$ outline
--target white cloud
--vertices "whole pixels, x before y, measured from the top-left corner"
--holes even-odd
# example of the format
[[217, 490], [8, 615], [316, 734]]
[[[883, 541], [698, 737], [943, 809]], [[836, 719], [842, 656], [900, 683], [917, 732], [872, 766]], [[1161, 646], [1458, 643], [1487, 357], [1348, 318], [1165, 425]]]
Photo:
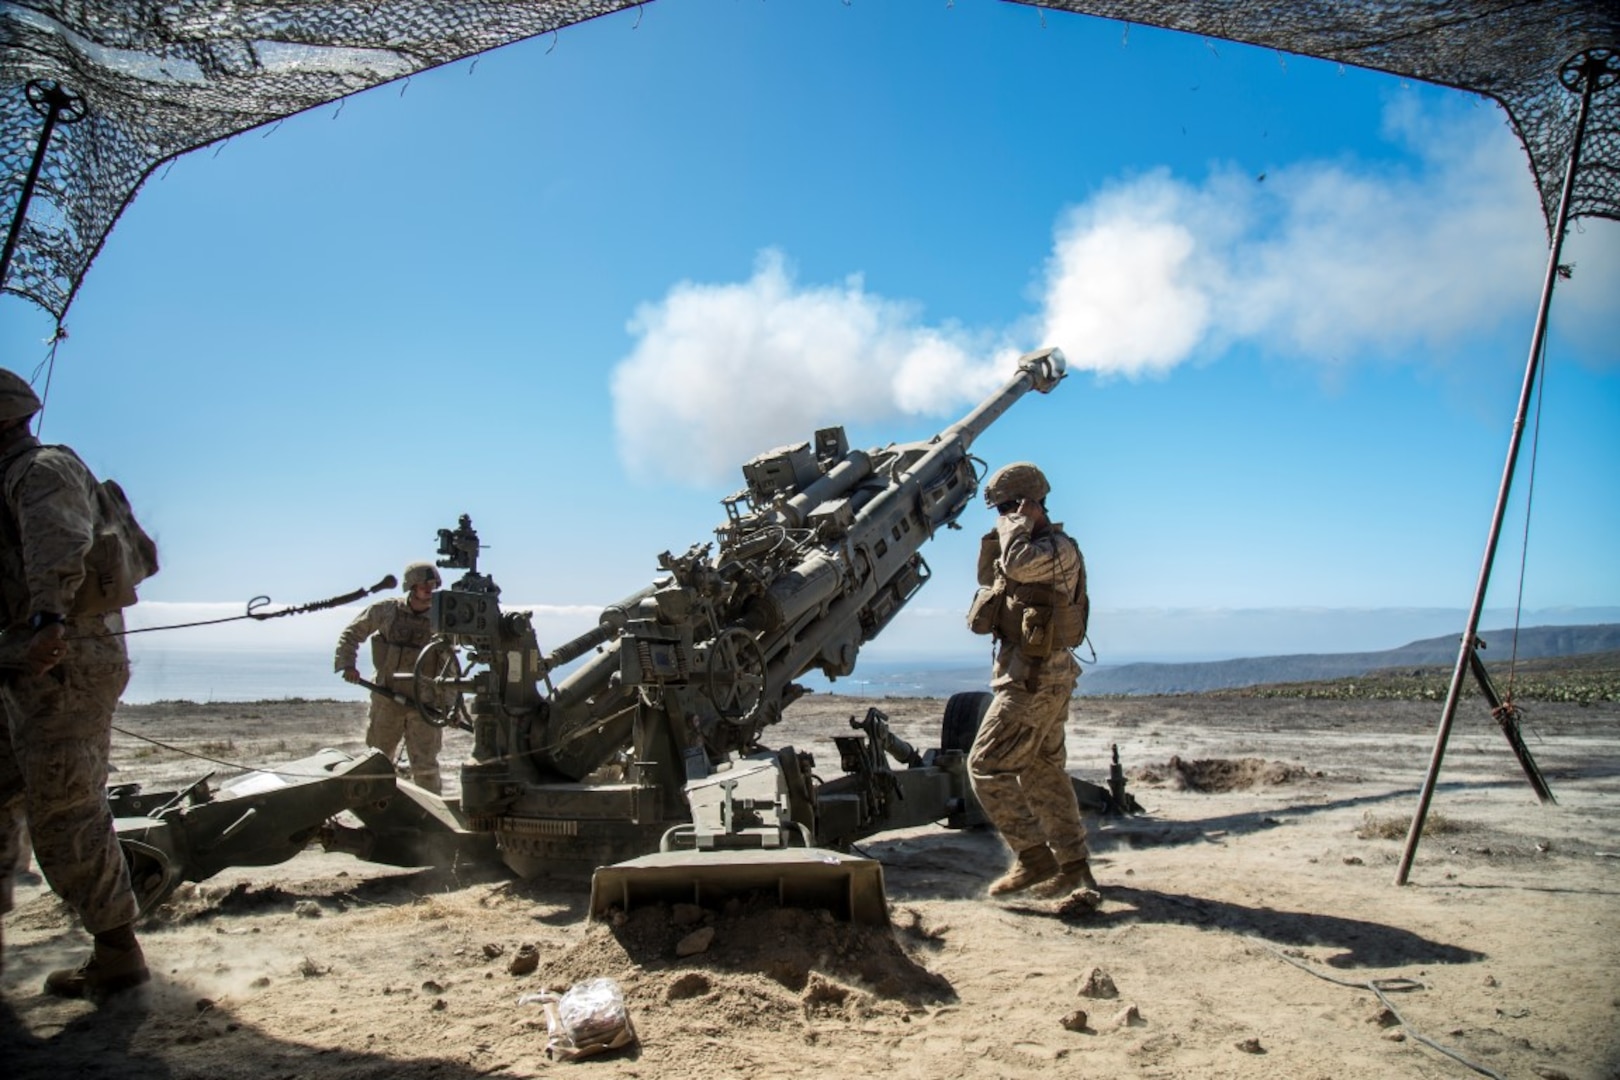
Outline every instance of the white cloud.
[[1246, 342], [1272, 354], [1325, 362], [1453, 347], [1532, 309], [1547, 247], [1522, 150], [1493, 110], [1437, 116], [1397, 104], [1387, 117], [1387, 129], [1417, 154], [1419, 164], [1304, 162], [1271, 170], [1262, 178], [1219, 169], [1198, 185], [1159, 172], [1113, 185], [1070, 213], [1059, 226], [1047, 274], [1044, 340], [1064, 347], [1075, 367], [1129, 375], [1167, 370], [1200, 352]]
[[612, 382], [620, 452], [629, 467], [641, 473], [708, 481], [733, 475], [740, 462], [787, 442], [807, 440], [817, 427], [879, 418], [899, 413], [934, 414], [976, 399], [999, 380], [1009, 358], [979, 346], [970, 335], [952, 326], [921, 325], [915, 306], [868, 294], [858, 276], [830, 286], [798, 286], [781, 254], [768, 251], [761, 254], [752, 278], [740, 284], [706, 285], [683, 281], [658, 303], [641, 306], [629, 326], [638, 344], [616, 369]]
[[[1242, 345], [1275, 356], [1337, 366], [1371, 357], [1448, 359], [1505, 327], [1523, 323], [1526, 343], [1546, 259], [1545, 230], [1522, 148], [1494, 107], [1425, 109], [1413, 97], [1397, 100], [1386, 113], [1386, 134], [1404, 150], [1385, 161], [1306, 161], [1271, 169], [1261, 178], [1221, 167], [1196, 184], [1159, 170], [1114, 183], [1062, 215], [1045, 269], [1040, 309], [996, 328], [924, 325], [917, 305], [867, 293], [858, 275], [835, 285], [800, 285], [779, 252], [762, 252], [751, 279], [737, 284], [678, 283], [661, 301], [641, 306], [629, 326], [637, 342], [612, 377], [619, 450], [629, 469], [643, 474], [707, 482], [734, 475], [738, 463], [782, 443], [807, 439], [816, 427], [904, 414], [940, 416], [981, 399], [1004, 378], [1017, 351], [1004, 342], [1062, 346], [1073, 369], [1128, 376], [1162, 375], [1184, 362]], [[1620, 287], [1620, 230], [1603, 221], [1578, 230], [1566, 251], [1579, 270], [1554, 301], [1554, 330], [1612, 362]]]

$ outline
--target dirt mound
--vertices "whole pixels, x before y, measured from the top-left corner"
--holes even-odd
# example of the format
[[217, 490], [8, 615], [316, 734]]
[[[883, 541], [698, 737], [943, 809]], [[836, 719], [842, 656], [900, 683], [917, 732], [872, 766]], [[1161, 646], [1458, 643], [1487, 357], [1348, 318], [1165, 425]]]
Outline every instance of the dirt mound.
[[[729, 902], [719, 911], [686, 904], [644, 906], [627, 914], [617, 911], [611, 923], [592, 924], [583, 940], [542, 965], [538, 977], [544, 986], [560, 990], [585, 979], [608, 976], [618, 981], [631, 1005], [690, 1011], [694, 1023], [722, 1028], [773, 1026], [789, 1019], [834, 1016], [854, 1019], [884, 1014], [901, 1016], [913, 1009], [955, 1000], [951, 985], [910, 956], [893, 929], [839, 922], [829, 912], [780, 907], [759, 899]], [[701, 951], [682, 957], [694, 941], [707, 941]]]
[[1255, 758], [1197, 760], [1189, 762], [1173, 755], [1163, 766], [1145, 766], [1132, 773], [1132, 779], [1145, 784], [1169, 786], [1172, 790], [1211, 793], [1219, 793], [1246, 789], [1261, 785], [1283, 785], [1321, 774], [1301, 766]]

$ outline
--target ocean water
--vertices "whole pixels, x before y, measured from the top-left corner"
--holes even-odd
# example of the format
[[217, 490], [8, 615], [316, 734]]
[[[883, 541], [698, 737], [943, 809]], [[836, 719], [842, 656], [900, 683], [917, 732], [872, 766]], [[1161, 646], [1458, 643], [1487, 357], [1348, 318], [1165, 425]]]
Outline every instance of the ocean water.
[[142, 704], [165, 700], [208, 702], [274, 700], [293, 698], [364, 701], [368, 691], [351, 685], [331, 671], [331, 650], [281, 651], [211, 650], [148, 647], [131, 639], [131, 678], [122, 699], [129, 704]]
[[[214, 650], [158, 647], [131, 637], [132, 676], [122, 700], [135, 705], [167, 700], [209, 702], [302, 699], [364, 700], [369, 692], [346, 683], [331, 670], [331, 649], [285, 650]], [[814, 673], [799, 680], [813, 691], [859, 697], [946, 697], [955, 692], [985, 689], [988, 672], [973, 666], [946, 663], [862, 661], [854, 675], [833, 681]]]

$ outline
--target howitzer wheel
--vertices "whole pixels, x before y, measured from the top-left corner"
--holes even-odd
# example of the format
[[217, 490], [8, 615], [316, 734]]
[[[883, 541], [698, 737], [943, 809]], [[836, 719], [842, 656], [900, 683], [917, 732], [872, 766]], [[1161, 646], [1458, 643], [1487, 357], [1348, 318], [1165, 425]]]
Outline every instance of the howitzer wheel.
[[[412, 696], [422, 721], [434, 727], [445, 727], [453, 722], [464, 729], [470, 729], [471, 721], [460, 686], [463, 670], [455, 647], [437, 636], [420, 651], [412, 670]], [[429, 704], [429, 700], [438, 700], [440, 688], [448, 678], [448, 685], [457, 687], [452, 700], [442, 708]], [[424, 672], [430, 665], [433, 669], [431, 673]]]
[[733, 723], [749, 721], [757, 714], [764, 699], [767, 677], [766, 661], [757, 641], [750, 633], [737, 627], [723, 632], [710, 643], [706, 667], [707, 694], [723, 718]]
[[971, 782], [964, 779], [967, 769], [965, 757], [971, 750], [984, 717], [994, 699], [993, 693], [983, 691], [954, 693], [947, 701], [942, 720], [940, 740], [941, 751], [961, 754], [956, 767], [962, 770], [964, 777], [963, 805], [951, 813], [946, 821], [947, 827], [955, 829], [981, 828], [990, 824], [971, 788]]
[[952, 695], [947, 701], [942, 721], [941, 738], [941, 748], [945, 750], [957, 750], [967, 753], [971, 748], [979, 727], [995, 695], [988, 692], [963, 692]]

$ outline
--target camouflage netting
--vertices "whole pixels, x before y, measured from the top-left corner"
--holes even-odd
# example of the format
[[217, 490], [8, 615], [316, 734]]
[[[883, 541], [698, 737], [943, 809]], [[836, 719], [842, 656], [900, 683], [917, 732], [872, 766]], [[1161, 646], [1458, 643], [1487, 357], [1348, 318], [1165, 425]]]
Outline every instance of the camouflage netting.
[[1527, 150], [1550, 230], [1556, 217], [1581, 97], [1561, 83], [1561, 72], [1569, 61], [1593, 49], [1604, 72], [1592, 100], [1569, 217], [1594, 216], [1620, 220], [1620, 4], [1613, 0], [1251, 0], [1015, 0], [1021, 3], [1193, 33], [1378, 70], [1487, 96], [1503, 106]]
[[[44, 120], [24, 95], [30, 80], [52, 80], [84, 98], [88, 116], [56, 128], [3, 288], [33, 299], [60, 319], [119, 213], [152, 169], [183, 152], [385, 82], [634, 5], [636, 0], [349, 0], [168, 0], [26, 0], [0, 3], [0, 226], [10, 227]], [[1587, 49], [1620, 47], [1615, 0], [1375, 0], [1304, 3], [1297, 0], [1017, 0], [1044, 7], [1175, 29], [1373, 68], [1487, 95], [1504, 105], [1526, 146], [1550, 221], [1556, 208], [1579, 99], [1558, 82], [1565, 61]], [[1620, 218], [1620, 91], [1612, 81], [1595, 96], [1571, 215]]]
[[166, 160], [222, 138], [414, 73], [635, 5], [635, 0], [553, 0], [434, 2], [427, 0], [167, 0], [27, 0], [0, 4], [0, 227], [9, 229], [44, 121], [24, 97], [29, 80], [53, 80], [85, 98], [89, 115], [54, 132], [4, 288], [33, 299], [61, 319], [112, 225], [147, 176]]

